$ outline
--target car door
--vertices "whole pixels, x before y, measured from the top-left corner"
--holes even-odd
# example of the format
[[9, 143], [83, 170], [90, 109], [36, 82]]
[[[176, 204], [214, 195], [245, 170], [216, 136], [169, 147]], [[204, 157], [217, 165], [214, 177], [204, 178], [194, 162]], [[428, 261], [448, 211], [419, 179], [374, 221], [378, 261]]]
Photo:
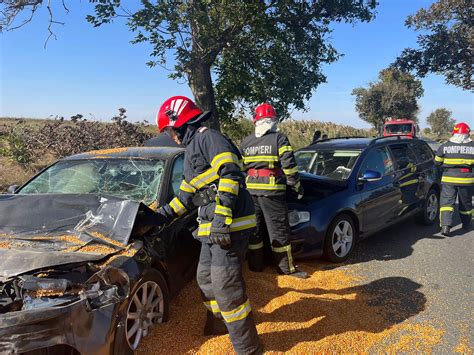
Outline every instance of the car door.
[[[169, 274], [173, 276], [173, 286], [177, 289], [184, 285], [189, 277], [189, 273], [193, 271], [193, 267], [198, 257], [200, 249], [200, 243], [192, 237], [192, 232], [197, 228], [196, 211], [192, 211], [169, 225], [159, 236], [159, 243], [155, 243], [167, 265]], [[170, 174], [165, 175], [169, 180], [162, 185], [168, 188], [165, 195], [167, 203], [177, 194], [183, 178], [184, 162], [184, 155], [181, 154], [175, 158], [172, 164]]]
[[419, 140], [412, 140], [414, 141], [409, 143], [414, 152], [416, 152], [417, 162], [417, 169], [419, 172], [419, 178], [420, 184], [418, 192], [420, 200], [426, 197], [429, 190], [440, 178], [440, 173], [439, 169], [435, 167], [434, 160], [434, 153], [431, 148], [426, 142]]
[[408, 142], [400, 143], [390, 144], [389, 149], [393, 157], [395, 169], [394, 184], [399, 187], [401, 194], [401, 201], [398, 206], [397, 216], [401, 217], [415, 209], [418, 205], [423, 195], [420, 182], [422, 170], [421, 166], [419, 166], [416, 154], [410, 147]]
[[[369, 233], [380, 229], [395, 219], [400, 198], [400, 189], [394, 185], [394, 169], [392, 159], [385, 145], [373, 148], [368, 152], [360, 166], [358, 173], [358, 187], [360, 199], [358, 207], [361, 218], [361, 231], [364, 233]], [[368, 182], [360, 181], [364, 173], [369, 170], [379, 172], [382, 176], [379, 181]]]

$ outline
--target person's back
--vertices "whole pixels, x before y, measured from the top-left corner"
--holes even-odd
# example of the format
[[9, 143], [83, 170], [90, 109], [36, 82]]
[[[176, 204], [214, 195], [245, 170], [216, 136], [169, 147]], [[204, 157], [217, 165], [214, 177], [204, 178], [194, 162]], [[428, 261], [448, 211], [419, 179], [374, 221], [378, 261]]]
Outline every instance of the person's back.
[[290, 230], [288, 216], [288, 207], [286, 199], [287, 185], [296, 192], [297, 197], [302, 199], [303, 191], [300, 181], [298, 169], [292, 147], [284, 134], [277, 131], [276, 113], [271, 105], [265, 103], [256, 108], [255, 125], [255, 133], [250, 135], [243, 140], [241, 147], [245, 168], [248, 175], [246, 180], [248, 189], [253, 199], [257, 221], [257, 232], [251, 239], [249, 247], [249, 266], [252, 271], [263, 271], [264, 244], [268, 235], [273, 255], [277, 262], [277, 271], [281, 273], [301, 278], [308, 277], [307, 273], [297, 270], [294, 264], [289, 240]]
[[474, 173], [472, 166], [474, 163], [474, 142], [472, 141], [460, 142], [460, 143], [449, 141], [440, 146], [435, 161], [440, 162], [443, 172], [442, 182], [447, 184], [460, 185], [467, 184], [465, 185], [474, 184]]
[[[262, 137], [257, 137], [253, 134], [245, 138], [242, 142], [241, 147], [244, 157], [244, 163], [246, 167], [248, 175], [247, 180], [247, 188], [252, 195], [259, 196], [277, 196], [286, 196], [287, 184], [294, 185], [299, 181], [298, 170], [293, 154], [285, 154], [293, 151], [288, 139], [283, 133], [275, 131], [266, 132]], [[260, 170], [260, 174], [255, 174], [256, 170]], [[269, 174], [262, 174], [265, 170]]]
[[442, 188], [440, 202], [440, 222], [443, 235], [449, 235], [453, 222], [454, 206], [457, 198], [459, 201], [459, 211], [463, 229], [467, 230], [471, 227], [472, 204], [472, 200], [474, 185], [474, 143], [469, 136], [470, 132], [469, 126], [463, 122], [455, 125], [452, 136], [449, 141], [441, 145], [436, 153], [435, 164], [442, 167], [443, 173], [441, 180]]

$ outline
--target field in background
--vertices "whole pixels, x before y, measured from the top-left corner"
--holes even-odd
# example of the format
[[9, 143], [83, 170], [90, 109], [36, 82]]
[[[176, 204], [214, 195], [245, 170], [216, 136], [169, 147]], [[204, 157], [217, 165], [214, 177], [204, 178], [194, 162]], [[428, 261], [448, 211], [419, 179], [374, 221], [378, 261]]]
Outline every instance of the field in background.
[[[141, 146], [146, 139], [156, 135], [156, 126], [142, 123], [131, 123], [127, 121], [124, 113], [115, 117], [109, 122], [87, 121], [79, 117], [73, 120], [69, 120], [0, 118], [0, 192], [4, 192], [11, 184], [22, 184], [40, 170], [58, 159], [68, 155], [91, 150], [130, 146]], [[311, 121], [299, 121], [289, 120], [280, 124], [281, 131], [288, 135], [290, 141], [296, 150], [310, 144], [315, 131], [319, 130], [330, 137], [363, 136], [373, 136], [375, 132], [327, 122]], [[243, 119], [231, 125], [222, 126], [222, 131], [238, 145], [242, 139], [253, 131], [253, 122]]]

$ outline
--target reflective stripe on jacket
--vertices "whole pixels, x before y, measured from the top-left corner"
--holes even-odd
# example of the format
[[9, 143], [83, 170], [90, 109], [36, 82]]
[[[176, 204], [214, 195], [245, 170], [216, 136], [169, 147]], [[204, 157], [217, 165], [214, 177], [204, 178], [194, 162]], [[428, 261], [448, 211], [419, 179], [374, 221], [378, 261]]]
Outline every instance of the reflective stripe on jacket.
[[246, 179], [248, 189], [251, 194], [256, 196], [285, 194], [287, 184], [291, 186], [296, 185], [299, 181], [299, 176], [298, 169], [294, 155], [293, 149], [287, 137], [280, 132], [269, 132], [258, 138], [253, 134], [244, 139], [241, 146], [245, 170], [254, 169], [282, 169], [284, 175], [278, 176], [258, 176], [249, 174]]
[[[219, 132], [204, 127], [200, 128], [189, 127], [183, 140], [186, 146], [184, 165], [184, 178], [176, 197], [166, 206], [161, 209], [172, 219], [181, 216], [195, 207], [192, 200], [197, 191], [207, 188], [212, 184], [216, 185], [218, 191], [217, 200], [199, 208], [200, 227], [198, 237], [208, 237], [211, 225], [217, 228], [221, 228], [228, 225], [232, 234], [255, 228], [255, 212], [252, 199], [245, 186], [244, 175], [241, 168], [242, 158], [240, 153], [233, 143]], [[207, 233], [201, 232], [205, 230], [209, 231]]]
[[448, 141], [440, 146], [435, 157], [435, 164], [443, 168], [443, 174], [441, 182], [445, 184], [463, 186], [470, 185], [474, 185], [474, 142], [464, 143], [455, 143]]

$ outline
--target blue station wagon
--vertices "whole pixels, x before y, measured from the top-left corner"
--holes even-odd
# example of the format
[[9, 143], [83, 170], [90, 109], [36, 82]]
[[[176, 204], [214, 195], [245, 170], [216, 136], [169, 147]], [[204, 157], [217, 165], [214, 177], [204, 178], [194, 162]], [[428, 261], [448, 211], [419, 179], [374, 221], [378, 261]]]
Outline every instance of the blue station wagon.
[[419, 221], [425, 224], [432, 224], [437, 220], [439, 212], [440, 174], [433, 161], [434, 155], [427, 143], [421, 140], [401, 137], [381, 137], [377, 138], [343, 138], [323, 140], [296, 152], [296, 157], [300, 170], [305, 191], [305, 197], [300, 201], [293, 200], [290, 204], [290, 218], [292, 230], [292, 243], [295, 256], [300, 258], [305, 257], [324, 256], [329, 260], [335, 262], [344, 261], [352, 252], [357, 241], [395, 223], [415, 215]]

